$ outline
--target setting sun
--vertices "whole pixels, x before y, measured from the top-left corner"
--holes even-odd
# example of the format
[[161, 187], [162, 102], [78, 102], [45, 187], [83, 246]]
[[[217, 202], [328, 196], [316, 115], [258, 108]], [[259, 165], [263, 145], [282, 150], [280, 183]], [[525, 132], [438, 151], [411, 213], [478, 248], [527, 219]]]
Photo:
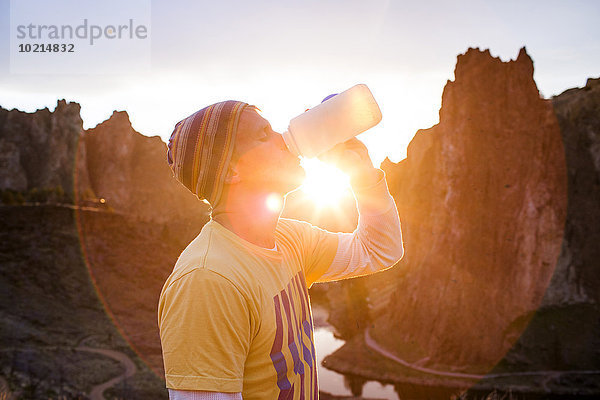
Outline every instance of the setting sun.
[[314, 202], [317, 206], [324, 207], [336, 205], [346, 196], [350, 196], [349, 185], [349, 180], [348, 176], [335, 167], [316, 159], [302, 159], [302, 165], [306, 172], [306, 178], [304, 183], [301, 188], [305, 195]]

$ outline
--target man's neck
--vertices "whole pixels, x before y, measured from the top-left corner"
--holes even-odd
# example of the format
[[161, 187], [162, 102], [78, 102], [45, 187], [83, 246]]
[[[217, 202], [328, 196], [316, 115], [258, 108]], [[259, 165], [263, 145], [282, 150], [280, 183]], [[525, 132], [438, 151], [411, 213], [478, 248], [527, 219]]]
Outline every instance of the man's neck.
[[226, 205], [214, 209], [212, 219], [231, 231], [243, 239], [258, 246], [269, 249], [275, 247], [275, 232], [281, 211], [281, 207], [273, 207], [278, 203], [283, 205], [283, 200], [282, 196], [277, 194], [251, 193], [246, 193], [242, 196], [227, 196]]

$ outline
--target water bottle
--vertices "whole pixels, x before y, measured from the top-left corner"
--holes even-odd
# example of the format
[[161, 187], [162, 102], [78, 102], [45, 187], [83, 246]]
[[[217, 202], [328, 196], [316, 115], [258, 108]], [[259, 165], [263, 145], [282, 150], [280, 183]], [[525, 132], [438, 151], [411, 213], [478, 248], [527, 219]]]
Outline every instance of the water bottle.
[[358, 84], [340, 94], [329, 96], [320, 104], [299, 115], [291, 120], [287, 131], [283, 133], [284, 140], [289, 150], [295, 155], [309, 158], [318, 156], [322, 153], [378, 124], [382, 118], [381, 112], [372, 94], [366, 85]]

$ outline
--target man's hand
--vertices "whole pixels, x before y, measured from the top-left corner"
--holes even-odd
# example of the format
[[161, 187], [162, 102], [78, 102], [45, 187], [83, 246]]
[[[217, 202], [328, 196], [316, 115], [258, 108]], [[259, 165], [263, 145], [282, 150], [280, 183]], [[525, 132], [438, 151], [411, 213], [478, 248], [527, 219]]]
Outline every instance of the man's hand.
[[373, 167], [373, 164], [369, 156], [367, 148], [358, 138], [353, 138], [345, 142], [339, 144], [330, 150], [318, 156], [321, 161], [332, 164], [347, 174], [350, 178], [350, 182], [353, 188], [366, 187], [375, 184], [381, 177], [377, 169]]

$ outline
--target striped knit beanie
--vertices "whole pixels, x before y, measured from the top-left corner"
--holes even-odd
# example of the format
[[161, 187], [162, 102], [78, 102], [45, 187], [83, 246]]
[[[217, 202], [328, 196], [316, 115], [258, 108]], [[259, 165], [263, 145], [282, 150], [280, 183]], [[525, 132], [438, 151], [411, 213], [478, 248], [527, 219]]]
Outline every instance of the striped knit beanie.
[[249, 105], [243, 102], [230, 100], [211, 105], [198, 111], [177, 123], [168, 143], [167, 159], [176, 179], [186, 187], [201, 200], [207, 200], [213, 207], [217, 204], [222, 193], [224, 181], [232, 155], [238, 125], [241, 113]]

